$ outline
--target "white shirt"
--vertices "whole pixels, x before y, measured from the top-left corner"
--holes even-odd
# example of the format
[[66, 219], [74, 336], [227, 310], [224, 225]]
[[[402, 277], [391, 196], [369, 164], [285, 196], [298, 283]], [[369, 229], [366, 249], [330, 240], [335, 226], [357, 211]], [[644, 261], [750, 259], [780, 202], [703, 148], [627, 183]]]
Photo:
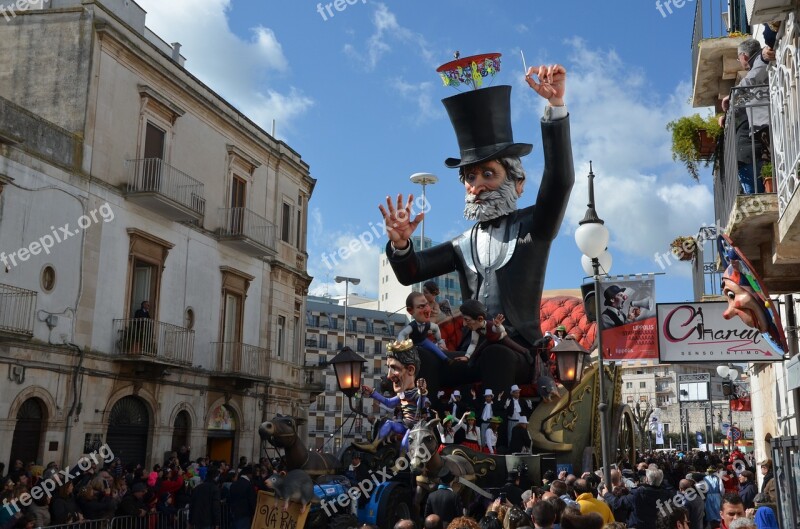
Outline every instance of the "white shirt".
[[481, 418], [483, 421], [487, 421], [491, 419], [493, 416], [493, 412], [492, 403], [485, 403]]
[[485, 446], [489, 449], [489, 453], [496, 454], [495, 447], [497, 443], [498, 437], [492, 428], [487, 428], [485, 435], [486, 439], [485, 440]]
[[520, 418], [521, 408], [520, 404], [518, 399], [514, 399], [512, 398], [511, 400], [513, 404], [513, 413], [510, 418], [510, 420], [515, 421], [519, 421]]

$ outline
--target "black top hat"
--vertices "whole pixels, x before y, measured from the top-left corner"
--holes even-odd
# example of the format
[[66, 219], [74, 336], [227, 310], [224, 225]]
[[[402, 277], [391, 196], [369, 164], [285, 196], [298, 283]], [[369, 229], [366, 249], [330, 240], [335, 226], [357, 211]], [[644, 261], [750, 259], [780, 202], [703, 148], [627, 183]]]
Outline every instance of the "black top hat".
[[605, 302], [604, 303], [605, 306], [610, 306], [614, 297], [619, 293], [624, 291], [627, 289], [624, 287], [620, 287], [616, 285], [612, 285], [604, 291]]
[[503, 85], [460, 93], [442, 100], [457, 136], [461, 158], [448, 158], [444, 164], [450, 168], [456, 168], [506, 156], [525, 156], [531, 152], [532, 144], [514, 143], [510, 115], [510, 100], [511, 86]]

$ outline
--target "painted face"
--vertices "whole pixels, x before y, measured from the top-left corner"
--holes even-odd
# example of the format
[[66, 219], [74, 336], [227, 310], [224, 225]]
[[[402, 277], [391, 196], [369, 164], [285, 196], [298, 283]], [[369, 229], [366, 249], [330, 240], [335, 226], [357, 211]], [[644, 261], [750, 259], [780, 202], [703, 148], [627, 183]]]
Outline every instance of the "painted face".
[[413, 365], [405, 366], [397, 360], [393, 358], [387, 360], [388, 373], [387, 377], [392, 383], [394, 392], [397, 393], [414, 388], [414, 379], [415, 369]]
[[745, 510], [743, 504], [736, 504], [724, 503], [721, 508], [720, 515], [725, 525], [728, 526], [736, 519], [741, 518], [745, 516]]
[[485, 319], [481, 317], [474, 319], [468, 316], [464, 315], [463, 318], [463, 324], [472, 331], [476, 331], [484, 327]]
[[769, 328], [769, 324], [760, 300], [746, 288], [729, 279], [723, 279], [723, 294], [726, 298], [728, 304], [728, 308], [723, 314], [724, 319], [730, 319], [737, 316], [748, 326], [756, 329], [762, 332], [768, 332]]
[[424, 296], [418, 296], [414, 298], [413, 305], [409, 310], [411, 315], [414, 320], [420, 323], [425, 323], [430, 321], [431, 315], [431, 308], [429, 303]]
[[466, 190], [464, 215], [467, 220], [490, 220], [513, 212], [516, 208], [516, 202], [524, 187], [524, 180], [512, 182], [508, 180], [507, 173], [502, 164], [496, 160], [490, 160], [465, 168], [462, 179]]

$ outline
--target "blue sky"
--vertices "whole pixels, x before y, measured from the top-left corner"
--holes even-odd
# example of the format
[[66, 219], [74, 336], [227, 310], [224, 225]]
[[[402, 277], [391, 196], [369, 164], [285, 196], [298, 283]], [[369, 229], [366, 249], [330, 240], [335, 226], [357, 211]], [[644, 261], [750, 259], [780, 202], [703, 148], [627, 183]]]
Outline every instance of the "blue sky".
[[653, 256], [666, 252], [674, 236], [695, 234], [700, 226], [714, 223], [710, 171], [704, 169], [700, 184], [693, 182], [681, 164], [672, 161], [666, 122], [696, 110], [689, 106], [691, 75], [690, 41], [696, 2], [689, 2], [663, 17], [654, 2], [637, 0], [535, 2], [528, 0], [383, 0], [357, 0], [340, 11], [318, 13], [317, 2], [302, 0], [137, 0], [148, 12], [147, 25], [168, 42], [181, 41], [187, 68], [269, 131], [275, 118], [278, 135], [302, 155], [318, 182], [309, 207], [309, 273], [315, 277], [311, 293], [343, 293], [343, 286], [331, 282], [336, 274], [362, 278], [358, 293], [377, 296], [379, 256], [386, 240], [379, 240], [330, 269], [322, 259], [381, 222], [377, 206], [388, 194], [421, 192], [408, 178], [415, 172], [433, 172], [440, 182], [428, 188], [429, 212], [424, 233], [436, 240], [446, 240], [471, 226], [462, 216], [463, 192], [455, 171], [444, 168], [443, 159], [459, 155], [455, 137], [440, 100], [456, 92], [442, 84], [434, 70], [459, 50], [462, 56], [486, 52], [502, 52], [502, 67], [492, 84], [512, 84], [512, 112], [515, 141], [533, 143], [534, 151], [523, 160], [529, 178], [520, 206], [533, 202], [542, 170], [539, 122], [545, 102], [524, 84], [519, 50], [524, 51], [528, 65], [560, 63], [568, 69], [566, 103], [570, 110], [576, 183], [562, 229], [551, 250], [545, 288], [578, 288], [583, 275], [573, 233], [586, 208], [588, 162], [593, 159], [598, 212], [611, 231], [612, 274], [667, 272], [657, 280], [657, 298], [662, 302], [691, 299], [690, 267], [683, 262], [661, 268]]

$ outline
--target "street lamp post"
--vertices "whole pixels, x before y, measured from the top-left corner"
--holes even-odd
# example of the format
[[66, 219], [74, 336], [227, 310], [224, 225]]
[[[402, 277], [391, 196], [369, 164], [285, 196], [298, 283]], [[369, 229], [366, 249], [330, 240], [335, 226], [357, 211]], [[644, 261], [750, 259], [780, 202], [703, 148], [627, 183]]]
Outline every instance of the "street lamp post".
[[[434, 175], [429, 173], [416, 173], [410, 176], [411, 183], [422, 184], [423, 209], [427, 204], [426, 195], [426, 186], [430, 184], [434, 184], [438, 182], [438, 178]], [[426, 220], [424, 215], [421, 224], [421, 235], [420, 248], [422, 251], [425, 247], [425, 224]]]
[[[357, 285], [361, 282], [359, 278], [341, 276], [337, 276], [333, 279], [338, 283], [344, 282], [346, 289], [344, 304], [344, 327], [343, 348], [347, 348], [347, 336], [348, 326], [347, 313], [349, 297], [349, 284]], [[341, 427], [340, 432], [341, 446], [344, 446], [344, 429]], [[343, 405], [340, 408], [340, 425], [343, 425], [344, 420], [343, 415]]]
[[593, 181], [594, 177], [590, 160], [589, 183], [589, 199], [588, 208], [584, 218], [580, 222], [575, 234], [576, 243], [583, 255], [582, 262], [585, 273], [594, 277], [594, 284], [597, 348], [598, 352], [599, 400], [598, 409], [600, 417], [600, 423], [601, 449], [604, 481], [607, 487], [611, 485], [610, 472], [608, 433], [608, 406], [606, 401], [603, 344], [600, 329], [601, 306], [600, 301], [600, 271], [601, 265], [607, 275], [611, 264], [611, 258], [607, 251], [609, 236], [608, 230], [604, 225], [604, 221], [598, 217], [595, 208]]
[[[725, 365], [719, 365], [716, 369], [718, 375], [724, 379], [723, 384], [723, 388], [724, 388], [726, 383], [729, 384], [730, 390], [727, 394], [724, 389], [723, 391], [723, 395], [729, 399], [734, 398], [735, 396], [735, 391], [733, 385], [734, 380], [738, 378], [740, 374], [738, 369]], [[730, 430], [733, 426], [732, 413], [732, 408], [729, 403], [728, 410], [729, 408], [729, 438], [730, 436]]]

